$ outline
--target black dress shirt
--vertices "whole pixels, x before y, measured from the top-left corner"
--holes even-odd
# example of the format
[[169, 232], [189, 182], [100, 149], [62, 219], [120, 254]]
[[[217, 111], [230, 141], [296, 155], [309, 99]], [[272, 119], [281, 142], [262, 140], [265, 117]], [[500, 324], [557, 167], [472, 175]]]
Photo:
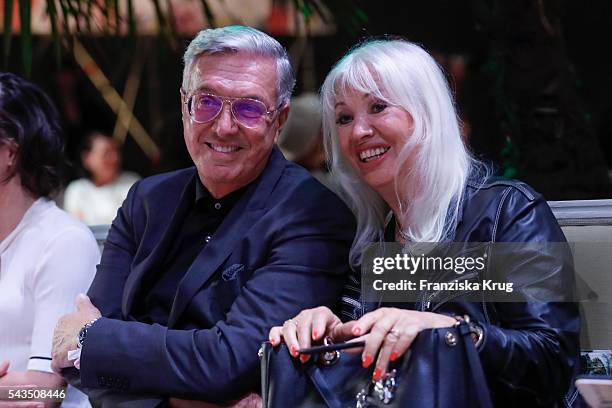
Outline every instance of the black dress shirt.
[[178, 285], [185, 274], [198, 255], [210, 240], [214, 238], [214, 234], [232, 208], [245, 191], [246, 186], [219, 199], [215, 199], [203, 185], [197, 176], [192, 190], [193, 192], [194, 200], [185, 217], [180, 221], [182, 224], [171, 246], [161, 269], [154, 273], [149, 274], [144, 278], [140, 296], [134, 307], [134, 316], [141, 322], [167, 325], [168, 320]]

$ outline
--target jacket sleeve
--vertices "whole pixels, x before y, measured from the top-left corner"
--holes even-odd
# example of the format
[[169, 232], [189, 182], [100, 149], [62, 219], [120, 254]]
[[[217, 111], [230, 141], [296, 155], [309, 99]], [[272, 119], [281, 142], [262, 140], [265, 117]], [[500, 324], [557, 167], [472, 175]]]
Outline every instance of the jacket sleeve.
[[[221, 402], [232, 400], [257, 385], [258, 349], [262, 341], [266, 340], [270, 328], [297, 314], [300, 310], [324, 304], [331, 305], [338, 302], [344, 277], [347, 271], [347, 259], [355, 223], [348, 210], [339, 201], [329, 203], [325, 211], [321, 211], [319, 206], [300, 201], [298, 211], [287, 211], [274, 217], [278, 227], [271, 227], [275, 232], [262, 237], [262, 250], [266, 250], [269, 255], [267, 263], [254, 271], [231, 306], [225, 317], [210, 328], [177, 330], [155, 324], [151, 325], [132, 321], [123, 321], [115, 318], [121, 294], [110, 294], [119, 298], [104, 305], [104, 316], [89, 331], [81, 356], [81, 382], [84, 387], [112, 387], [125, 392]], [[110, 238], [112, 253], [127, 260], [131, 242], [123, 237], [125, 226], [120, 215], [118, 227]], [[110, 283], [94, 287], [97, 297], [102, 298], [103, 290], [113, 290], [121, 284]], [[123, 282], [126, 277], [120, 272], [111, 271], [108, 276]]]
[[127, 393], [107, 388], [86, 388], [82, 386], [80, 376], [79, 370], [73, 367], [62, 369], [62, 374], [67, 383], [85, 393], [88, 397], [91, 406], [99, 408], [156, 408], [163, 407], [164, 400], [151, 395], [139, 395]]
[[[137, 188], [137, 183], [130, 190], [110, 230], [105, 243], [105, 249], [96, 275], [88, 293], [94, 305], [99, 308], [103, 316], [111, 318], [121, 318], [121, 304], [124, 285], [130, 270], [130, 265], [136, 250], [135, 237], [133, 229], [131, 216]], [[152, 408], [158, 406], [163, 400], [152, 395], [137, 395], [124, 392], [120, 383], [112, 383], [103, 378], [104, 382], [97, 381], [90, 387], [84, 386], [81, 382], [80, 371], [75, 368], [67, 368], [61, 371], [63, 376], [68, 383], [86, 393], [88, 397], [94, 406], [105, 408], [116, 407], [131, 407]]]
[[[574, 276], [571, 255], [564, 236], [553, 214], [541, 195], [529, 197], [513, 189], [506, 197], [500, 208], [495, 241], [505, 243], [526, 243], [521, 250], [520, 257], [513, 262], [504, 262], [498, 269], [506, 275], [506, 280], [514, 283], [526, 301], [521, 303], [500, 302], [493, 304], [491, 323], [479, 322], [484, 330], [484, 343], [480, 351], [481, 359], [491, 387], [496, 392], [506, 394], [516, 401], [523, 398], [527, 401], [537, 400], [543, 404], [548, 404], [562, 396], [567, 388], [578, 360], [579, 346], [579, 316], [577, 304], [572, 302]], [[496, 400], [503, 400], [503, 396], [496, 396]]]
[[139, 183], [137, 182], [130, 190], [123, 204], [120, 208], [107, 236], [101, 260], [98, 266], [96, 275], [89, 289], [88, 294], [92, 302], [101, 312], [103, 316], [111, 318], [120, 318], [124, 286], [131, 269], [131, 265], [136, 252], [138, 239], [134, 230], [132, 213]]

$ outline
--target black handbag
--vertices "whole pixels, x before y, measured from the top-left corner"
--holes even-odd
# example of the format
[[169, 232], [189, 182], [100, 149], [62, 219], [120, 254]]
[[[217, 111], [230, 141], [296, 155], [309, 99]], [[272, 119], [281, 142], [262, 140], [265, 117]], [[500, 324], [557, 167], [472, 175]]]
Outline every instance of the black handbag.
[[419, 334], [404, 357], [391, 364], [387, 374], [377, 381], [371, 379], [373, 368], [365, 369], [361, 366], [361, 353], [338, 352], [336, 359], [317, 355], [305, 364], [290, 356], [285, 344], [275, 348], [267, 341], [260, 349], [262, 381], [263, 408], [294, 407], [364, 408], [369, 407], [416, 407], [449, 408], [474, 407], [489, 408], [493, 406], [478, 354], [474, 346], [467, 323], [461, 322], [455, 327], [425, 330]]

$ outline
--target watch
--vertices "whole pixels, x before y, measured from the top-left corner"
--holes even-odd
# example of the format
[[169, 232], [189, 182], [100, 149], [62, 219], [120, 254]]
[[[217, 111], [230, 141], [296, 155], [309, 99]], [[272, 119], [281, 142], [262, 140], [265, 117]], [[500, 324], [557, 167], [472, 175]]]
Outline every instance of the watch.
[[100, 317], [98, 317], [85, 324], [80, 330], [77, 337], [77, 346], [80, 350], [82, 348], [87, 335], [88, 331], [92, 326]]

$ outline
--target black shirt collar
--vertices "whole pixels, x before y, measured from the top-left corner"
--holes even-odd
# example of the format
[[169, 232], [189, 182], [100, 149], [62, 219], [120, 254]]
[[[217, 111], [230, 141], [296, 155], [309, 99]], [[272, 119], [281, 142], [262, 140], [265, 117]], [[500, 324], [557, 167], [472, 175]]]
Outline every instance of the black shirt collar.
[[214, 198], [210, 192], [206, 188], [201, 181], [196, 175], [195, 180], [196, 185], [195, 194], [195, 204], [196, 208], [209, 212], [213, 212], [222, 215], [227, 214], [240, 198], [243, 194], [248, 186], [245, 186], [219, 199]]

